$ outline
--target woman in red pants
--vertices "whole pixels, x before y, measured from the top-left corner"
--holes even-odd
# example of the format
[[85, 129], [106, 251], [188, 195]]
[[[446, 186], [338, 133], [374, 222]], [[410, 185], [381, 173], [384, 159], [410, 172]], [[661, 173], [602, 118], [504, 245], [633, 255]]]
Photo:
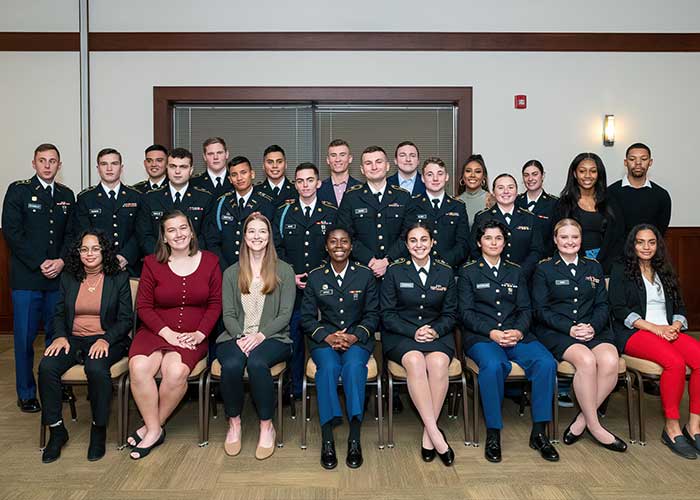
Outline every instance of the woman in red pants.
[[[666, 422], [661, 439], [673, 452], [687, 459], [695, 459], [700, 450], [700, 342], [681, 332], [687, 329], [686, 313], [675, 272], [666, 257], [667, 253], [663, 238], [655, 225], [639, 224], [631, 231], [626, 240], [623, 262], [613, 267], [609, 288], [609, 298], [612, 309], [616, 338], [620, 352], [660, 364], [663, 368], [660, 383], [661, 396]], [[688, 389], [690, 401], [690, 413], [687, 425], [681, 429], [679, 409], [685, 383], [686, 365], [692, 369]]]

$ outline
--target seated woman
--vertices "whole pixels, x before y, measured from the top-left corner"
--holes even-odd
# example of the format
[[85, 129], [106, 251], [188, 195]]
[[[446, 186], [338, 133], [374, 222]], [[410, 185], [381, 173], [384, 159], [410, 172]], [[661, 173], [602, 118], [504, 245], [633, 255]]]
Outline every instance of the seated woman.
[[292, 267], [277, 258], [269, 219], [256, 212], [247, 217], [243, 226], [243, 240], [240, 250], [240, 260], [225, 270], [223, 292], [223, 319], [225, 330], [217, 339], [217, 357], [221, 365], [221, 377], [220, 392], [222, 396], [229, 427], [224, 444], [225, 453], [230, 456], [239, 455], [241, 447], [241, 415], [244, 399], [243, 375], [246, 368], [253, 398], [260, 422], [260, 432], [255, 456], [259, 461], [268, 458], [274, 453], [276, 435], [272, 422], [275, 406], [274, 385], [270, 370], [273, 365], [291, 359], [292, 349], [289, 326], [296, 294], [295, 275]]
[[508, 242], [508, 228], [497, 220], [487, 220], [477, 227], [475, 234], [482, 255], [475, 261], [467, 264], [460, 269], [458, 282], [459, 298], [459, 309], [464, 326], [463, 347], [465, 354], [479, 366], [479, 385], [487, 430], [485, 457], [489, 462], [501, 462], [500, 430], [503, 426], [502, 417], [502, 406], [505, 380], [511, 370], [511, 360], [521, 366], [532, 386], [532, 428], [529, 442], [531, 448], [538, 450], [543, 458], [549, 461], [559, 461], [559, 455], [545, 435], [546, 424], [552, 420], [552, 402], [556, 371], [556, 364], [549, 353], [530, 332], [531, 308], [526, 279], [520, 266], [502, 258], [502, 253]]
[[335, 469], [337, 462], [333, 433], [333, 427], [341, 422], [342, 414], [337, 388], [338, 380], [342, 380], [350, 429], [346, 461], [348, 468], [359, 468], [363, 462], [360, 440], [360, 433], [364, 407], [368, 360], [374, 348], [374, 335], [379, 323], [379, 303], [375, 277], [370, 269], [359, 264], [349, 262], [352, 246], [351, 238], [346, 230], [338, 228], [326, 233], [326, 249], [331, 263], [320, 266], [309, 273], [301, 309], [301, 327], [308, 336], [308, 343], [312, 358], [317, 367], [315, 378], [322, 437], [321, 465], [327, 469]]
[[502, 223], [507, 229], [508, 242], [503, 253], [504, 258], [522, 267], [523, 276], [528, 280], [532, 275], [535, 267], [543, 252], [543, 244], [541, 232], [541, 224], [536, 216], [527, 210], [516, 206], [517, 190], [517, 183], [514, 177], [509, 174], [501, 174], [493, 180], [493, 192], [497, 203], [492, 208], [484, 210], [476, 214], [472, 228], [471, 247], [471, 255], [474, 260], [478, 259], [482, 254], [476, 235], [478, 226], [488, 220], [496, 220]]
[[[153, 448], [163, 443], [166, 434], [163, 426], [186, 392], [188, 377], [194, 366], [207, 355], [208, 347], [207, 339], [221, 312], [221, 274], [218, 259], [213, 253], [199, 250], [196, 236], [189, 218], [177, 209], [164, 214], [160, 221], [155, 254], [147, 256], [144, 261], [136, 305], [141, 324], [131, 345], [129, 366], [132, 394], [145, 423], [129, 437], [129, 444], [134, 447], [130, 455], [132, 459], [139, 459], [148, 455]], [[156, 383], [155, 377], [160, 370], [161, 376], [160, 388]]]
[[88, 382], [88, 393], [93, 419], [87, 456], [89, 461], [101, 460], [105, 453], [106, 428], [109, 418], [112, 390], [110, 367], [125, 356], [129, 341], [129, 332], [132, 326], [132, 304], [128, 273], [121, 271], [115, 247], [100, 231], [90, 230], [82, 233], [76, 240], [66, 257], [64, 270], [61, 276], [54, 320], [54, 339], [47, 349], [39, 367], [39, 388], [42, 407], [42, 423], [49, 426], [50, 438], [41, 458], [44, 463], [51, 463], [60, 457], [61, 449], [68, 439], [68, 434], [62, 419], [62, 394], [61, 377], [68, 369], [77, 364], [83, 364]]
[[[627, 238], [624, 251], [624, 261], [613, 266], [609, 288], [609, 295], [617, 344], [620, 351], [628, 355], [653, 361], [663, 367], [660, 383], [661, 397], [666, 421], [661, 440], [674, 452], [687, 459], [695, 459], [700, 449], [700, 343], [690, 336], [680, 332], [688, 328], [686, 313], [677, 278], [669, 261], [663, 237], [654, 225], [641, 224], [634, 227]], [[680, 428], [680, 405], [685, 384], [686, 366], [691, 368], [689, 387], [689, 418], [687, 426]]]
[[434, 243], [429, 228], [422, 222], [418, 222], [407, 228], [405, 240], [410, 256], [408, 260], [401, 259], [390, 265], [382, 282], [380, 300], [382, 320], [382, 341], [385, 357], [402, 365], [406, 371], [408, 391], [424, 425], [421, 450], [423, 461], [431, 462], [437, 453], [444, 465], [449, 466], [454, 462], [454, 453], [437, 423], [449, 385], [448, 370], [454, 351], [453, 331], [457, 306], [456, 287], [452, 270], [448, 264], [430, 257], [431, 249]]
[[539, 339], [552, 353], [558, 361], [566, 360], [577, 369], [572, 382], [576, 398], [581, 410], [564, 432], [563, 443], [570, 445], [578, 441], [586, 429], [598, 444], [613, 451], [624, 452], [627, 448], [626, 443], [603, 427], [598, 418], [597, 410], [617, 384], [619, 359], [610, 327], [605, 279], [601, 265], [595, 260], [578, 256], [582, 239], [581, 227], [576, 220], [565, 218], [555, 224], [553, 234], [557, 252], [554, 257], [543, 260], [536, 269], [532, 284], [533, 306], [537, 320], [536, 333]]

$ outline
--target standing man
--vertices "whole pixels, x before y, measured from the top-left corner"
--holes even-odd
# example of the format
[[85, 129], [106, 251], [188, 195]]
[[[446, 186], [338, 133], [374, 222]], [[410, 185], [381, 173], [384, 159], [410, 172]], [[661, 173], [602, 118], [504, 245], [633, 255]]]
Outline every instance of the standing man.
[[80, 192], [77, 197], [74, 232], [77, 234], [88, 229], [98, 229], [104, 232], [114, 243], [118, 252], [117, 257], [122, 269], [128, 269], [130, 276], [138, 276], [140, 253], [136, 232], [136, 218], [142, 195], [136, 189], [121, 183], [121, 176], [123, 169], [122, 155], [115, 149], [108, 148], [100, 151], [97, 156], [97, 169], [101, 182]]
[[319, 266], [327, 255], [325, 249], [325, 236], [331, 229], [335, 221], [337, 209], [334, 205], [326, 201], [320, 201], [317, 197], [317, 191], [321, 184], [317, 167], [312, 163], [306, 162], [299, 165], [295, 172], [295, 184], [299, 198], [277, 208], [273, 224], [273, 230], [276, 249], [279, 257], [294, 268], [297, 291], [295, 303], [290, 325], [290, 331], [293, 342], [293, 355], [291, 365], [292, 389], [295, 399], [300, 399], [302, 391], [302, 380], [304, 372], [304, 335], [299, 326], [301, 303], [308, 274], [311, 270]]
[[425, 194], [425, 186], [418, 171], [419, 164], [419, 151], [416, 145], [410, 141], [405, 141], [398, 144], [395, 151], [395, 158], [394, 162], [398, 169], [397, 172], [388, 178], [389, 185], [397, 185], [409, 192], [413, 196], [420, 194]]
[[183, 148], [176, 148], [169, 152], [167, 163], [167, 171], [168, 183], [160, 188], [144, 195], [137, 216], [136, 234], [143, 254], [148, 255], [154, 252], [158, 235], [160, 218], [169, 210], [178, 209], [188, 216], [198, 239], [199, 247], [205, 250], [208, 245], [203, 232], [204, 222], [209, 216], [213, 204], [212, 195], [206, 190], [191, 185], [190, 181], [193, 171], [193, 157], [191, 152]]
[[270, 197], [274, 208], [276, 208], [296, 199], [298, 195], [295, 188], [286, 177], [286, 156], [284, 150], [278, 145], [274, 144], [267, 147], [263, 154], [263, 167], [266, 177], [266, 179], [254, 187], [255, 191], [260, 192]]
[[148, 178], [133, 185], [133, 187], [141, 193], [145, 193], [162, 187], [167, 182], [166, 167], [168, 150], [163, 146], [158, 144], [154, 144], [145, 149], [144, 167]]
[[4, 199], [2, 218], [3, 233], [11, 252], [10, 267], [10, 283], [13, 308], [14, 351], [15, 356], [17, 403], [21, 411], [31, 413], [41, 411], [36, 395], [36, 386], [33, 370], [33, 342], [36, 337], [40, 318], [44, 325], [46, 346], [50, 344], [53, 334], [53, 318], [58, 292], [59, 277], [64, 265], [63, 257], [72, 243], [69, 228], [75, 201], [74, 194], [71, 189], [55, 181], [56, 176], [61, 166], [60, 154], [56, 146], [49, 144], [41, 144], [35, 149], [32, 165], [36, 173], [32, 178], [13, 182], [9, 187]]
[[427, 222], [432, 231], [433, 246], [432, 255], [443, 260], [454, 268], [465, 262], [470, 251], [469, 246], [470, 231], [466, 209], [464, 202], [445, 193], [445, 187], [449, 179], [445, 163], [439, 157], [430, 157], [424, 161], [422, 170], [426, 191], [425, 195], [417, 195], [413, 197], [408, 209], [404, 223], [404, 229], [419, 221]]
[[625, 235], [629, 233], [634, 226], [641, 223], [653, 224], [664, 235], [670, 223], [672, 205], [670, 196], [667, 190], [648, 179], [648, 172], [653, 163], [649, 146], [642, 143], [635, 143], [628, 147], [624, 161], [625, 168], [627, 173], [625, 177], [609, 186], [608, 191], [609, 196], [615, 198], [622, 209], [625, 221]]
[[350, 152], [349, 144], [343, 139], [335, 139], [328, 144], [326, 163], [331, 171], [331, 176], [323, 181], [318, 192], [318, 199], [332, 203], [334, 206], [339, 207], [346, 190], [354, 186], [363, 183], [349, 175], [349, 167], [352, 162], [353, 158]]
[[366, 183], [354, 186], [346, 191], [338, 211], [337, 225], [347, 230], [352, 238], [354, 258], [371, 269], [377, 279], [384, 275], [389, 264], [403, 255], [405, 246], [400, 236], [406, 211], [410, 201], [410, 194], [401, 188], [387, 183], [387, 175], [390, 168], [388, 158], [384, 149], [378, 146], [370, 146], [364, 150], [361, 156], [361, 170], [367, 181]]
[[214, 200], [226, 193], [232, 190], [232, 186], [227, 177], [226, 169], [229, 153], [224, 139], [220, 137], [212, 137], [205, 140], [203, 144], [203, 156], [206, 166], [206, 170], [192, 178], [192, 185], [205, 190], [212, 194]]
[[213, 208], [213, 212], [206, 225], [205, 236], [209, 245], [209, 249], [219, 256], [222, 270], [239, 261], [240, 248], [243, 236], [242, 231], [245, 220], [252, 212], [259, 212], [264, 215], [272, 222], [274, 217], [275, 209], [272, 204], [271, 198], [262, 192], [256, 192], [253, 188], [254, 172], [248, 158], [241, 156], [236, 156], [228, 162], [229, 181], [233, 185], [233, 190], [217, 199]]

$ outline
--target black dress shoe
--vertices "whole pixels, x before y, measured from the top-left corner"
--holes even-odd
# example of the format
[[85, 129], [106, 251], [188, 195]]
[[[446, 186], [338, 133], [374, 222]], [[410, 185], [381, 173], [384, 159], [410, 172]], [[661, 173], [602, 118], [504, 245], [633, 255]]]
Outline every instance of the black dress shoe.
[[91, 427], [90, 440], [87, 455], [88, 461], [97, 461], [104, 457], [106, 450], [106, 426], [98, 426], [93, 423]]
[[538, 450], [543, 458], [548, 461], [554, 462], [559, 461], [559, 457], [558, 453], [547, 437], [541, 433], [537, 433], [530, 436], [529, 446], [533, 449]]
[[346, 460], [346, 465], [350, 468], [356, 469], [360, 467], [363, 463], [363, 459], [361, 445], [359, 440], [352, 440], [348, 442], [348, 446]]
[[335, 448], [334, 441], [326, 441], [322, 443], [321, 457], [320, 462], [323, 468], [328, 469], [334, 469], [338, 464]]
[[486, 459], [490, 462], [496, 463], [501, 462], [502, 458], [501, 451], [500, 432], [496, 432], [492, 433], [487, 433], [486, 442], [484, 450], [484, 455]]
[[448, 449], [443, 453], [438, 453], [436, 450], [436, 453], [445, 466], [451, 466], [454, 462], [455, 457], [453, 449], [449, 445], [446, 439], [445, 433], [441, 428], [439, 430], [443, 437], [448, 447]]
[[686, 459], [695, 460], [697, 457], [696, 447], [692, 446], [686, 436], [686, 432], [684, 427], [684, 434], [680, 435], [673, 439], [668, 435], [665, 429], [663, 431], [661, 437], [662, 442], [674, 453]]
[[596, 443], [605, 448], [612, 451], [619, 452], [625, 452], [627, 449], [627, 444], [623, 440], [611, 433], [614, 438], [614, 442], [607, 444], [603, 443], [596, 439], [594, 435], [587, 430], [590, 436]]
[[64, 425], [62, 423], [53, 427], [49, 427], [50, 437], [48, 442], [42, 454], [42, 462], [47, 464], [56, 461], [60, 456], [62, 448], [69, 439], [68, 433]]
[[562, 438], [563, 443], [567, 445], [571, 445], [581, 439], [585, 431], [578, 435], [574, 434], [571, 430], [571, 427], [577, 419], [580, 412], [574, 418], [564, 432]]
[[424, 462], [431, 462], [435, 459], [436, 455], [436, 452], [434, 448], [432, 449], [428, 449], [421, 446], [421, 457]]
[[35, 413], [41, 411], [41, 407], [38, 400], [34, 398], [24, 400], [20, 399], [17, 400], [17, 405], [22, 412], [29, 413]]
[[696, 450], [700, 452], [700, 434], [691, 435], [686, 426], [684, 426], [682, 430], [683, 435], [689, 444], [695, 448]]

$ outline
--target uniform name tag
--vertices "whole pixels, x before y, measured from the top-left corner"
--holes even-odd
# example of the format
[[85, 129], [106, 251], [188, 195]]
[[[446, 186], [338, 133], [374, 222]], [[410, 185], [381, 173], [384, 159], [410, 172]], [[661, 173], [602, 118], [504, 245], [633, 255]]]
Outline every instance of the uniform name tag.
[[101, 208], [97, 208], [93, 209], [89, 209], [89, 213], [90, 215], [94, 215], [101, 214], [102, 212]]
[[358, 208], [354, 209], [354, 214], [364, 214], [368, 213], [368, 209], [366, 207], [364, 208]]
[[531, 229], [530, 226], [517, 226], [516, 229], [519, 230], [529, 231]]
[[333, 295], [333, 289], [323, 289], [319, 291], [320, 296], [328, 296]]
[[122, 208], [136, 208], [138, 207], [138, 203], [134, 202], [127, 202], [129, 203], [124, 203], [122, 206]]
[[187, 210], [194, 211], [203, 211], [204, 209], [203, 207], [191, 206], [187, 208], [189, 209]]
[[414, 288], [414, 283], [410, 282], [400, 282], [399, 284], [399, 288]]
[[447, 291], [447, 287], [440, 285], [432, 285], [431, 287], [430, 285], [430, 290], [433, 291], [442, 292]]
[[490, 288], [490, 283], [477, 283], [476, 286], [477, 289], [483, 289]]
[[567, 279], [565, 280], [555, 280], [555, 285], [569, 285], [570, 283], [571, 282]]
[[229, 214], [222, 214], [221, 216], [221, 220], [229, 222], [231, 222], [235, 220], [234, 216], [233, 216]]
[[427, 220], [427, 214], [417, 214], [416, 219], [419, 220]]
[[452, 217], [459, 217], [459, 213], [457, 212], [449, 212], [445, 215]]
[[296, 229], [297, 225], [295, 224], [285, 224], [285, 229]]
[[151, 217], [162, 217], [163, 215], [163, 211], [152, 211], [151, 215], [153, 216]]
[[42, 204], [38, 203], [28, 203], [28, 208], [33, 209], [42, 209]]

